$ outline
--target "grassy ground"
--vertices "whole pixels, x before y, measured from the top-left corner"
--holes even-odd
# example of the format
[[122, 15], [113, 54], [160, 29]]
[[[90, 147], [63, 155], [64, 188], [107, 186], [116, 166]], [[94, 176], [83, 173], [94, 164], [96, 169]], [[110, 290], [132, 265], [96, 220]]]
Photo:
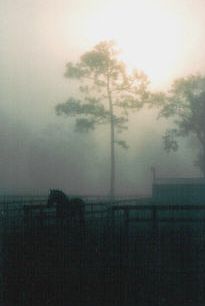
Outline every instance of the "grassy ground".
[[89, 306], [104, 305], [108, 306], [151, 305], [179, 305], [202, 306], [205, 301], [204, 289], [205, 281], [205, 248], [203, 232], [198, 231], [194, 234], [189, 228], [178, 228], [168, 227], [153, 233], [151, 228], [131, 230], [128, 237], [122, 226], [117, 226], [114, 233], [108, 224], [89, 223], [84, 229], [74, 225], [69, 227], [53, 226], [49, 228], [42, 228], [36, 227], [4, 235], [4, 287], [4, 306], [43, 306], [47, 305], [54, 306], [82, 305]]

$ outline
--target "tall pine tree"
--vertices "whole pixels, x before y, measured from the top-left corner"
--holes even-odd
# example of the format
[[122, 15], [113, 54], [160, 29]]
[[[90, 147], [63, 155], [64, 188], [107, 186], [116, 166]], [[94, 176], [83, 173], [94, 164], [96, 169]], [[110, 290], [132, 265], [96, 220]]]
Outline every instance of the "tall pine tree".
[[109, 42], [105, 41], [98, 44], [90, 51], [82, 55], [78, 63], [73, 63], [69, 62], [66, 66], [65, 78], [71, 79], [79, 81], [79, 92], [75, 97], [71, 97], [64, 103], [56, 105], [56, 111], [57, 115], [65, 115], [76, 118], [75, 122], [77, 131], [85, 131], [94, 130], [98, 125], [109, 124], [110, 128], [110, 196], [114, 200], [115, 190], [115, 176], [116, 172], [115, 149], [116, 144], [124, 148], [128, 147], [126, 142], [122, 139], [118, 139], [117, 132], [122, 132], [127, 126], [129, 111], [141, 108], [148, 95], [147, 87], [148, 85], [148, 78], [144, 73], [136, 70], [129, 74], [126, 69], [126, 65], [118, 59], [119, 53], [113, 42]]

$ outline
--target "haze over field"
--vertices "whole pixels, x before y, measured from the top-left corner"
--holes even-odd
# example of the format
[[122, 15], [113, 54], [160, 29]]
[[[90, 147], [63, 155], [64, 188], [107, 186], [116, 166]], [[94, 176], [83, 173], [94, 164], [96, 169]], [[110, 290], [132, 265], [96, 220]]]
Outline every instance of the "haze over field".
[[[146, 0], [142, 1], [98, 0], [81, 0], [77, 1], [67, 0], [2, 0], [0, 4], [0, 129], [0, 192], [47, 192], [50, 187], [60, 188], [69, 193], [94, 194], [106, 194], [108, 190], [109, 164], [109, 136], [107, 126], [88, 134], [73, 133], [73, 120], [56, 117], [54, 106], [66, 101], [68, 97], [77, 93], [77, 88], [67, 79], [63, 77], [66, 62], [78, 60], [81, 54], [89, 50], [100, 41], [113, 39], [122, 51], [120, 55], [130, 70], [135, 67], [144, 70], [151, 79], [151, 88], [166, 89], [175, 78], [197, 73], [205, 74], [205, 19], [204, 0]], [[201, 174], [193, 165], [196, 151], [195, 144], [191, 139], [184, 140], [178, 152], [168, 155], [164, 152], [161, 137], [170, 122], [164, 120], [156, 121], [156, 110], [145, 109], [132, 115], [125, 137], [130, 147], [129, 150], [117, 149], [117, 192], [121, 194], [142, 194], [150, 191], [151, 178], [150, 167], [155, 166], [160, 176], [196, 176]]]

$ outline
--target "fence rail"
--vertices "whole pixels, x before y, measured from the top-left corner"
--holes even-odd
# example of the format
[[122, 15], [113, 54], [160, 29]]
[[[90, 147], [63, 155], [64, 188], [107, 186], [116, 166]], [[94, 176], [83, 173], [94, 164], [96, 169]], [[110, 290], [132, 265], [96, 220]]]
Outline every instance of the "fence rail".
[[[84, 236], [74, 226], [67, 234], [62, 227], [59, 235], [58, 227], [53, 226], [57, 221], [55, 210], [46, 208], [46, 197], [23, 198], [25, 199], [8, 199], [4, 202], [0, 202], [0, 222], [3, 245], [1, 251], [0, 264], [5, 267], [6, 282], [4, 286], [7, 296], [1, 299], [11, 302], [5, 305], [32, 305], [45, 305], [44, 297], [52, 298], [54, 293], [56, 300], [51, 306], [59, 305], [58, 297], [63, 295], [66, 302], [62, 305], [83, 305], [79, 301], [79, 293], [75, 291], [76, 286], [80, 288], [85, 306], [98, 304], [102, 300], [102, 306], [111, 305], [154, 305], [158, 306], [177, 305], [202, 306], [205, 301], [205, 205], [165, 205], [154, 203], [152, 198], [130, 199], [111, 201], [86, 201], [85, 208], [86, 227]], [[37, 206], [30, 219], [25, 224], [24, 204]], [[16, 278], [15, 288], [10, 280], [14, 279], [13, 274]], [[19, 304], [13, 303], [13, 297], [19, 300]], [[29, 231], [21, 234], [21, 229]], [[45, 208], [44, 215], [39, 214]], [[72, 297], [66, 295], [67, 291]], [[18, 282], [23, 279], [23, 283]]]
[[[177, 205], [157, 204], [150, 198], [138, 198], [132, 199], [116, 200], [111, 202], [107, 201], [85, 201], [85, 213], [86, 217], [94, 217], [106, 215], [108, 218], [115, 219], [119, 218], [126, 223], [135, 222], [169, 222], [167, 223], [175, 222], [205, 222], [205, 204], [198, 205], [191, 205], [181, 204]], [[22, 217], [24, 213], [24, 205], [32, 206], [41, 209], [41, 207], [46, 210], [46, 205], [47, 198], [44, 196], [31, 196], [22, 198], [18, 197], [12, 200], [10, 196], [4, 199], [6, 200], [0, 199], [0, 222], [5, 219], [14, 218]], [[55, 212], [51, 209], [50, 213], [44, 213], [49, 218]]]

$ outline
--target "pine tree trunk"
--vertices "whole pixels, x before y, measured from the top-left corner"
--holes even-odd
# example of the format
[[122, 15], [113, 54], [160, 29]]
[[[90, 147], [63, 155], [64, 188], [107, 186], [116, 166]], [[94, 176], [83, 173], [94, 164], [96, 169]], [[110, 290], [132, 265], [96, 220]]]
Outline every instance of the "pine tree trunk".
[[111, 200], [113, 200], [115, 196], [115, 146], [114, 137], [115, 139], [114, 130], [113, 114], [111, 111], [110, 133], [110, 149], [111, 157], [110, 174], [110, 196]]
[[115, 134], [114, 125], [113, 108], [112, 97], [109, 86], [109, 79], [108, 77], [107, 90], [109, 103], [110, 119], [110, 197], [111, 201], [114, 200], [115, 196]]

